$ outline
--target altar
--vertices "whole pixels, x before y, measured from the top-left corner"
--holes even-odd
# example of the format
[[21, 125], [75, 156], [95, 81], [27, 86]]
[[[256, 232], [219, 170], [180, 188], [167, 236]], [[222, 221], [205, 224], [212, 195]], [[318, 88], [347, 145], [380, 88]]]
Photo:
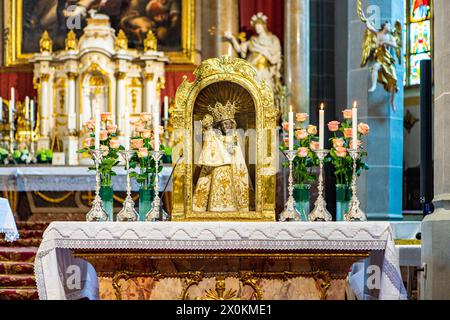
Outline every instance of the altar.
[[118, 223], [53, 222], [46, 231], [35, 259], [35, 275], [40, 299], [139, 299], [150, 300], [171, 299], [196, 300], [200, 299], [251, 300], [269, 300], [273, 299], [294, 300], [341, 300], [345, 299], [346, 281], [351, 265], [364, 259], [368, 265], [366, 295], [373, 299], [406, 299], [405, 291], [399, 271], [398, 260], [390, 224], [386, 222], [353, 223], [284, 223], [201, 222]]

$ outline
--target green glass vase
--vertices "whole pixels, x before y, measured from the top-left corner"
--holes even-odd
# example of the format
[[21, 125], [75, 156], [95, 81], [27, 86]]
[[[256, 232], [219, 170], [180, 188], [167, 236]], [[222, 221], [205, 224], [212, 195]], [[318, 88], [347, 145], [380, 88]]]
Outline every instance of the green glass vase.
[[351, 190], [347, 185], [343, 185], [339, 184], [337, 185], [336, 186], [336, 221], [344, 221], [344, 216], [347, 211], [348, 212], [351, 195]]
[[152, 204], [155, 197], [154, 187], [141, 187], [139, 191], [139, 220], [141, 221], [145, 221], [146, 216], [148, 212], [152, 209]]
[[113, 210], [114, 212], [113, 186], [101, 186], [100, 189], [100, 196], [102, 200], [103, 204], [103, 207], [108, 216], [108, 221], [114, 221]]
[[296, 210], [300, 217], [301, 222], [302, 221], [309, 221], [308, 217], [310, 212], [310, 193], [311, 185], [307, 184], [304, 184], [300, 185], [296, 185], [295, 184], [293, 193], [294, 199], [294, 206]]

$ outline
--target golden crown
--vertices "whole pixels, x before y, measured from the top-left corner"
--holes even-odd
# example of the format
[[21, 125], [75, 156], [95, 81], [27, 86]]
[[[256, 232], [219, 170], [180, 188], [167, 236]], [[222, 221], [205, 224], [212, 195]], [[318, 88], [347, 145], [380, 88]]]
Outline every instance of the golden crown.
[[234, 120], [234, 116], [238, 108], [234, 102], [233, 103], [229, 101], [224, 105], [217, 101], [214, 107], [208, 106], [208, 110], [211, 114], [213, 116], [214, 120], [216, 123], [221, 122], [227, 120]]

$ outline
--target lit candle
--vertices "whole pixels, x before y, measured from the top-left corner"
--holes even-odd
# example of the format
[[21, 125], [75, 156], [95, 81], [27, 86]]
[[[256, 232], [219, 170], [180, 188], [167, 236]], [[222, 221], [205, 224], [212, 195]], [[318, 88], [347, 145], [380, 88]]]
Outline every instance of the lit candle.
[[319, 148], [320, 150], [324, 150], [324, 117], [324, 103], [321, 103], [319, 113]]
[[358, 127], [357, 106], [357, 102], [355, 101], [353, 105], [352, 112], [352, 143], [353, 149], [357, 150], [358, 148]]
[[26, 96], [25, 101], [25, 111], [24, 115], [26, 121], [27, 120], [29, 115], [30, 101], [28, 96]]
[[94, 108], [95, 116], [95, 149], [98, 150], [100, 149], [100, 131], [101, 125], [100, 118], [101, 120], [100, 114], [100, 110], [97, 102], [96, 100], [94, 104], [95, 110]]
[[159, 137], [160, 118], [159, 103], [155, 103], [157, 104], [154, 107], [154, 112], [153, 116], [154, 120], [154, 143], [155, 151], [159, 151], [160, 149], [160, 135]]
[[164, 120], [169, 119], [169, 100], [168, 96], [165, 96], [164, 99]]
[[288, 116], [289, 134], [288, 133], [289, 147], [289, 151], [293, 151], [294, 145], [294, 115], [292, 105], [290, 105], [290, 109]]
[[125, 142], [125, 149], [128, 150], [130, 149], [130, 115], [128, 107], [128, 105], [127, 105], [125, 110], [124, 119], [124, 124]]

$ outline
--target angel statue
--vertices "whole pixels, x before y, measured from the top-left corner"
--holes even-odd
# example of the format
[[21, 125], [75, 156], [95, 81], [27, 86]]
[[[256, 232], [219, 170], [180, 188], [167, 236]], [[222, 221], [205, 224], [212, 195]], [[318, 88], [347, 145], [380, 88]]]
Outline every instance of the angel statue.
[[265, 79], [267, 84], [273, 89], [274, 93], [278, 93], [281, 88], [281, 77], [282, 55], [282, 51], [280, 42], [277, 36], [269, 32], [267, 25], [268, 18], [263, 13], [259, 13], [251, 18], [251, 25], [254, 29], [257, 35], [250, 38], [250, 40], [240, 39], [244, 41], [239, 42], [233, 34], [229, 31], [224, 33], [224, 37], [232, 43], [233, 47], [240, 56], [256, 68], [259, 81]]
[[400, 64], [402, 53], [402, 25], [400, 21], [396, 21], [394, 30], [391, 30], [391, 23], [387, 21], [381, 25], [381, 29], [377, 30], [375, 26], [366, 18], [361, 8], [360, 0], [358, 0], [358, 14], [363, 23], [365, 23], [367, 27], [362, 47], [362, 56], [361, 67], [365, 67], [369, 61], [375, 61], [371, 73], [371, 86], [368, 92], [375, 92], [378, 80], [383, 85], [386, 91], [390, 92], [390, 103], [394, 112], [396, 112], [396, 107], [394, 101], [395, 95], [398, 91], [397, 81], [398, 82], [394, 57], [390, 51], [393, 47]]

